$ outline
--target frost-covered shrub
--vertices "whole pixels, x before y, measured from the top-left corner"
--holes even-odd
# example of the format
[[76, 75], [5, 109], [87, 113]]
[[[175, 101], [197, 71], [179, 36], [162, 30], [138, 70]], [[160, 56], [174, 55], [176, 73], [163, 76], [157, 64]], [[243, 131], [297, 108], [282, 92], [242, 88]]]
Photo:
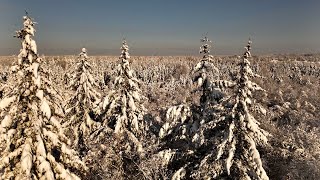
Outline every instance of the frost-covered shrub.
[[68, 139], [63, 132], [60, 123], [60, 119], [63, 114], [60, 103], [62, 100], [55, 89], [53, 87], [47, 71], [41, 66], [41, 58], [38, 57], [36, 43], [32, 38], [35, 32], [34, 26], [35, 22], [28, 16], [23, 16], [23, 28], [16, 32], [16, 37], [22, 40], [22, 48], [18, 57], [18, 63], [11, 68], [15, 70], [15, 75], [16, 78], [11, 91], [7, 93], [0, 103], [0, 118], [1, 122], [0, 127], [0, 169], [1, 179], [48, 179], [52, 180], [57, 179], [80, 179], [77, 174], [86, 169], [84, 164], [77, 155], [76, 151], [73, 150], [68, 147]]
[[96, 123], [93, 119], [93, 109], [97, 108], [99, 102], [100, 94], [94, 89], [98, 86], [96, 83], [92, 73], [93, 70], [91, 66], [88, 62], [88, 58], [87, 53], [85, 48], [82, 48], [82, 52], [79, 54], [78, 61], [76, 64], [75, 70], [71, 73], [70, 87], [75, 91], [74, 95], [69, 99], [66, 105], [66, 113], [68, 118], [64, 124], [68, 131], [72, 131], [72, 139], [73, 145], [81, 154], [85, 152], [87, 148], [86, 145], [86, 140]]

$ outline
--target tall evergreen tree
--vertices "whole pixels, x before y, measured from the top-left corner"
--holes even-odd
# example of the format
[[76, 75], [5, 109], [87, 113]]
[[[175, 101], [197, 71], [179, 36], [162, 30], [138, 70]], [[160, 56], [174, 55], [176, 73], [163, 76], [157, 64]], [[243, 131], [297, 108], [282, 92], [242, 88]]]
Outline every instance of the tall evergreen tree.
[[[254, 103], [252, 95], [253, 91], [264, 91], [255, 83], [249, 80], [250, 77], [261, 77], [252, 72], [248, 58], [250, 58], [251, 40], [249, 42], [239, 67], [240, 71], [235, 82], [223, 80], [207, 80], [206, 60], [202, 60], [194, 69], [202, 69], [197, 81], [202, 90], [202, 94], [199, 115], [198, 117], [191, 111], [192, 116], [186, 116], [186, 108], [170, 108], [167, 115], [169, 118], [171, 113], [174, 121], [165, 123], [160, 132], [160, 137], [164, 137], [170, 135], [175, 139], [187, 139], [188, 148], [184, 148], [174, 149], [173, 146], [164, 148], [158, 155], [163, 157], [163, 163], [167, 164], [167, 168], [173, 170], [172, 175], [172, 179], [186, 179], [191, 178], [195, 179], [222, 178], [226, 176], [236, 177], [242, 179], [248, 178], [259, 179], [268, 179], [261, 162], [260, 156], [256, 148], [256, 143], [266, 144], [268, 133], [261, 129], [256, 119], [250, 114], [250, 110], [262, 107]], [[228, 96], [216, 96], [216, 92], [221, 92], [220, 88], [232, 88], [234, 91], [234, 95]], [[202, 48], [200, 52], [210, 53], [206, 43]], [[205, 55], [203, 59], [210, 56]], [[205, 38], [205, 42], [209, 41]]]
[[0, 169], [1, 179], [48, 179], [52, 180], [57, 179], [80, 179], [75, 173], [85, 170], [85, 166], [78, 156], [76, 152], [68, 147], [68, 140], [62, 130], [60, 123], [62, 109], [60, 105], [61, 99], [57, 92], [53, 87], [48, 73], [41, 65], [41, 58], [38, 57], [36, 42], [31, 38], [35, 35], [34, 21], [27, 15], [23, 17], [23, 28], [16, 32], [16, 37], [21, 39], [22, 47], [18, 56], [18, 62], [13, 69], [16, 70], [14, 86], [11, 91], [7, 93], [0, 103], [0, 118], [1, 122], [0, 129]]
[[68, 118], [64, 125], [69, 131], [73, 132], [72, 136], [73, 146], [75, 148], [83, 155], [87, 151], [87, 147], [86, 142], [96, 123], [93, 119], [93, 110], [96, 109], [99, 102], [100, 94], [94, 89], [98, 87], [92, 74], [93, 69], [89, 63], [86, 49], [82, 47], [82, 50], [78, 58], [75, 69], [71, 74], [70, 86], [75, 92], [73, 96], [68, 100], [66, 107], [66, 111]]
[[198, 64], [192, 69], [195, 76], [194, 81], [197, 82], [197, 87], [195, 91], [201, 91], [200, 105], [196, 107], [195, 103], [189, 104], [181, 104], [168, 108], [166, 115], [166, 122], [162, 127], [159, 134], [162, 144], [160, 149], [164, 149], [158, 154], [166, 161], [162, 164], [166, 164], [168, 169], [173, 168], [172, 178], [180, 179], [187, 178], [186, 169], [192, 167], [196, 162], [195, 156], [198, 156], [197, 147], [203, 139], [200, 139], [197, 133], [200, 127], [205, 123], [213, 119], [215, 116], [213, 108], [222, 99], [224, 95], [221, 89], [224, 88], [233, 86], [232, 82], [218, 79], [219, 75], [219, 70], [214, 65], [214, 60], [212, 55], [210, 54], [211, 42], [206, 36], [200, 41], [204, 44], [201, 45], [199, 53], [204, 55]]
[[185, 137], [190, 136], [192, 139], [192, 132], [195, 132], [202, 120], [209, 119], [207, 116], [213, 116], [213, 106], [217, 104], [223, 98], [224, 94], [222, 91], [223, 88], [227, 88], [232, 87], [235, 83], [225, 80], [219, 80], [219, 70], [215, 66], [213, 62], [214, 60], [212, 55], [210, 54], [211, 42], [206, 36], [200, 41], [204, 44], [201, 45], [199, 53], [204, 55], [203, 56], [199, 63], [195, 66], [192, 72], [194, 73], [194, 80], [197, 84], [197, 88], [193, 91], [201, 91], [200, 106], [196, 107], [189, 104], [182, 104], [168, 108], [166, 115], [167, 122], [162, 127], [159, 134], [161, 138], [171, 134], [173, 132], [177, 133], [173, 137], [178, 138], [182, 135], [181, 132], [187, 133], [182, 136]]
[[[116, 72], [117, 75], [114, 80], [114, 87], [102, 100], [99, 107], [95, 112], [100, 115], [100, 127], [97, 127], [91, 136], [92, 142], [92, 148], [86, 157], [86, 161], [91, 163], [99, 164], [100, 167], [90, 167], [93, 172], [99, 172], [102, 179], [138, 179], [142, 177], [142, 173], [138, 166], [141, 157], [145, 156], [145, 151], [144, 144], [146, 141], [147, 128], [148, 126], [144, 118], [146, 110], [143, 105], [143, 102], [146, 98], [141, 94], [140, 85], [140, 81], [136, 78], [134, 73], [130, 66], [129, 59], [129, 48], [126, 41], [123, 40], [121, 48], [120, 62], [117, 67]], [[99, 143], [100, 145], [95, 145]]]
[[128, 148], [134, 148], [129, 145], [132, 141], [137, 151], [142, 151], [142, 145], [140, 142], [140, 140], [146, 132], [146, 124], [143, 118], [146, 110], [143, 104], [143, 100], [146, 99], [141, 93], [140, 87], [140, 82], [135, 76], [133, 71], [130, 66], [129, 60], [130, 56], [128, 50], [129, 52], [129, 47], [124, 39], [121, 48], [120, 62], [117, 68], [117, 76], [114, 81], [115, 88], [109, 92], [102, 100], [100, 113], [103, 117], [102, 128], [109, 128], [113, 129], [114, 133], [121, 136], [126, 136], [131, 140], [127, 142]]
[[218, 90], [220, 89], [212, 89], [217, 87], [214, 87], [212, 85], [213, 78], [218, 76], [219, 70], [214, 66], [213, 61], [213, 57], [210, 53], [211, 44], [212, 42], [206, 37], [205, 37], [200, 41], [204, 44], [200, 47], [200, 49], [199, 53], [204, 55], [203, 56], [201, 60], [195, 67], [193, 71], [195, 74], [195, 80], [197, 83], [198, 88], [200, 88], [201, 92], [202, 92], [200, 100], [200, 105], [201, 111], [205, 110], [207, 106], [213, 103], [215, 104], [217, 100], [221, 99], [222, 93]]
[[[214, 152], [211, 150], [205, 152], [205, 156], [201, 157], [199, 165], [194, 170], [192, 174], [194, 178], [205, 177], [212, 177], [216, 178], [227, 175], [233, 178], [246, 179], [259, 179], [266, 180], [268, 177], [262, 165], [262, 162], [257, 147], [257, 143], [263, 145], [267, 144], [267, 137], [268, 133], [259, 127], [259, 123], [251, 113], [258, 106], [260, 111], [262, 107], [256, 104], [253, 98], [253, 91], [265, 91], [258, 85], [249, 79], [253, 77], [261, 77], [254, 73], [250, 67], [250, 63], [248, 59], [251, 57], [251, 41], [249, 40], [248, 44], [245, 48], [246, 50], [239, 65], [240, 70], [234, 86], [234, 95], [226, 98], [221, 103], [216, 106], [217, 112], [217, 118], [202, 125], [196, 135], [201, 140], [199, 146], [208, 149], [208, 145], [211, 146], [218, 145]], [[209, 138], [205, 134], [210, 135]]]

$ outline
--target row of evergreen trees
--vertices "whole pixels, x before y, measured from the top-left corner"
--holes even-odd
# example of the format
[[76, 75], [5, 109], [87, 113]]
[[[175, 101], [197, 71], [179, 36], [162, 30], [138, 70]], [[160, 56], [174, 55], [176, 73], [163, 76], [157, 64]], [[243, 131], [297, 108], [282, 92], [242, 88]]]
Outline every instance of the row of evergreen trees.
[[[217, 76], [219, 70], [213, 66], [213, 56], [209, 54], [211, 41], [206, 37], [201, 40], [203, 44], [200, 49], [203, 57], [193, 70], [197, 84], [197, 91], [201, 91], [200, 106], [196, 105], [191, 102], [169, 107], [166, 114], [166, 121], [157, 132], [151, 119], [144, 117], [147, 111], [143, 105], [147, 98], [143, 96], [140, 88], [141, 83], [131, 68], [129, 60], [129, 48], [125, 40], [123, 40], [117, 73], [113, 83], [114, 87], [107, 94], [102, 95], [96, 90], [97, 86], [96, 81], [92, 74], [93, 69], [88, 61], [87, 50], [83, 48], [69, 80], [69, 87], [74, 93], [64, 106], [59, 91], [53, 87], [48, 71], [42, 67], [42, 59], [38, 56], [36, 43], [32, 38], [35, 32], [33, 20], [26, 14], [23, 18], [23, 28], [15, 34], [22, 41], [22, 48], [18, 57], [18, 62], [12, 66], [12, 72], [9, 78], [13, 79], [12, 84], [8, 86], [1, 85], [4, 93], [0, 103], [0, 171], [1, 179], [120, 179], [134, 178], [149, 179], [207, 179], [227, 177], [236, 177], [240, 179], [268, 179], [256, 145], [266, 145], [268, 133], [261, 129], [258, 122], [250, 112], [258, 110], [264, 111], [262, 106], [256, 104], [253, 95], [254, 91], [264, 91], [260, 86], [249, 79], [260, 76], [252, 72], [249, 61], [251, 45], [250, 39], [239, 65], [240, 71], [233, 81], [220, 80]], [[151, 167], [146, 168], [147, 160], [160, 160]], [[229, 89], [234, 93], [225, 93], [224, 89]], [[159, 169], [163, 169], [165, 173], [159, 175]]]

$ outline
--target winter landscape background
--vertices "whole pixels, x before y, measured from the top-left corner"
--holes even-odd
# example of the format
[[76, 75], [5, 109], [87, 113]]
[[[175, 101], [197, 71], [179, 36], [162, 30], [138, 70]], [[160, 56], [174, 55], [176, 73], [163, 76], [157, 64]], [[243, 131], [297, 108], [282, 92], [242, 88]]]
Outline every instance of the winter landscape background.
[[[266, 78], [258, 81], [258, 82], [268, 93], [267, 97], [260, 97], [260, 100], [267, 111], [265, 115], [258, 117], [262, 127], [272, 134], [273, 137], [269, 139], [271, 146], [265, 149], [261, 149], [261, 155], [270, 179], [317, 179], [320, 175], [320, 142], [319, 138], [320, 134], [320, 110], [319, 112], [320, 104], [320, 56], [316, 54], [302, 54], [300, 55], [293, 54], [289, 55], [254, 56], [251, 61], [254, 71]], [[138, 78], [142, 80], [142, 94], [149, 98], [145, 103], [145, 107], [148, 109], [146, 117], [152, 119], [156, 122], [158, 129], [153, 130], [158, 132], [160, 127], [166, 122], [165, 116], [166, 110], [169, 106], [176, 105], [186, 101], [190, 103], [194, 103], [199, 104], [200, 93], [191, 93], [194, 86], [192, 82], [193, 78], [191, 71], [201, 58], [196, 56], [191, 56], [187, 57], [181, 56], [135, 56], [131, 58], [132, 66]], [[77, 60], [77, 56], [49, 56], [43, 58], [45, 63], [44, 66], [51, 71], [54, 86], [60, 91], [65, 100], [74, 92], [66, 88], [66, 83], [65, 74], [69, 73], [70, 69]], [[99, 87], [97, 90], [101, 93], [107, 93], [112, 87], [112, 82], [116, 72], [114, 68], [119, 60], [117, 56], [91, 56], [89, 60], [94, 69], [93, 74]], [[218, 76], [223, 79], [230, 79], [230, 75], [239, 61], [238, 57], [232, 56], [214, 56], [214, 62], [220, 71]], [[11, 64], [17, 60], [15, 56], [5, 57], [1, 57], [1, 72], [8, 72]]]
[[121, 179], [169, 179], [173, 180], [196, 179], [285, 180], [289, 179], [316, 180], [320, 177], [320, 46], [319, 1], [302, 1], [295, 0], [259, 2], [247, 0], [236, 2], [203, 1], [199, 3], [188, 1], [136, 1], [120, 2], [98, 1], [90, 3], [81, 0], [76, 3], [63, 1], [45, 2], [33, 0], [27, 1], [5, 1], [0, 4], [0, 179], [7, 180], [73, 180], [86, 179], [90, 180]]

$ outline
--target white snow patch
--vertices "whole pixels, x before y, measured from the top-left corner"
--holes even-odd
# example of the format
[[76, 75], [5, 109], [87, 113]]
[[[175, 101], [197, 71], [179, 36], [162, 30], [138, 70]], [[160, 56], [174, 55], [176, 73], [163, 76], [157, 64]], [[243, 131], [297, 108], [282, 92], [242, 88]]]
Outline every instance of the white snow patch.
[[2, 100], [1, 99], [0, 105], [0, 109], [3, 110], [4, 109], [12, 103], [16, 98], [16, 96], [11, 96], [13, 97], [7, 97]]
[[43, 100], [41, 105], [40, 109], [47, 118], [50, 119], [51, 115], [51, 110], [47, 102], [45, 101], [47, 100]]

